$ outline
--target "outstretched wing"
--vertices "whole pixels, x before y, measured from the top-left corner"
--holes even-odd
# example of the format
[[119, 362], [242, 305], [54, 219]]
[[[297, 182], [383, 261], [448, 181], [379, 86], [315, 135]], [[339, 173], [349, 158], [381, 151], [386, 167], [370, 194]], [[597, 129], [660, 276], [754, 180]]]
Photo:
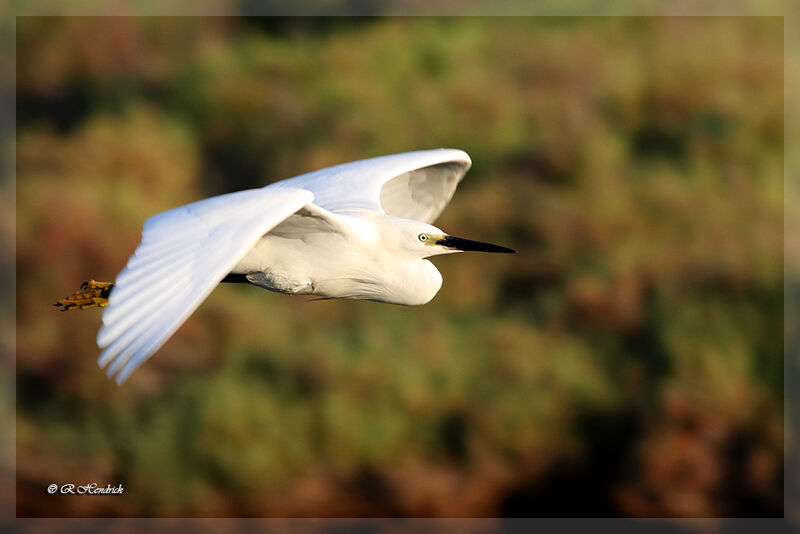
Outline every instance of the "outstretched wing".
[[283, 186], [303, 188], [313, 192], [316, 205], [335, 213], [364, 209], [382, 212], [388, 215], [431, 223], [438, 217], [450, 200], [458, 184], [472, 164], [466, 152], [454, 149], [436, 149], [397, 154], [348, 163], [320, 170], [279, 182]]
[[103, 324], [97, 335], [98, 346], [103, 349], [98, 362], [101, 367], [108, 365], [107, 374], [121, 384], [129, 375], [161, 347], [255, 243], [266, 233], [290, 216], [314, 200], [313, 192], [299, 188], [269, 186], [261, 189], [241, 191], [196, 202], [156, 215], [145, 222], [142, 241], [115, 282], [102, 318]]

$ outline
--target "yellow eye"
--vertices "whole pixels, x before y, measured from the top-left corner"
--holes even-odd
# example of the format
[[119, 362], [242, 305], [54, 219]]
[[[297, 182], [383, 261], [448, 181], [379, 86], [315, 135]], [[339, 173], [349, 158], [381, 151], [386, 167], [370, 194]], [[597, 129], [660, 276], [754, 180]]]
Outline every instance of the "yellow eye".
[[418, 237], [419, 240], [424, 243], [425, 242], [429, 239], [429, 236], [426, 234], [420, 234]]

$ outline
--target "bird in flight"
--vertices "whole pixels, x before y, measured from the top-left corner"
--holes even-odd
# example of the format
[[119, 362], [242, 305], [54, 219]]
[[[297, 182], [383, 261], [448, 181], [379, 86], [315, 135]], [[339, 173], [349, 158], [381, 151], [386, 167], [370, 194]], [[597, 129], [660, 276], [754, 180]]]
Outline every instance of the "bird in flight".
[[468, 154], [458, 149], [437, 149], [396, 154], [347, 163], [280, 181], [259, 189], [246, 190], [205, 199], [155, 215], [144, 223], [141, 242], [114, 283], [87, 281], [78, 292], [54, 304], [63, 310], [104, 307], [97, 343], [102, 352], [97, 363], [120, 384], [162, 346], [220, 282], [245, 282], [279, 293], [336, 298], [363, 299], [403, 305], [423, 305], [432, 299], [441, 287], [443, 277], [427, 257], [464, 251], [514, 253], [509, 248], [452, 236], [431, 225], [450, 200], [458, 184], [472, 164]]

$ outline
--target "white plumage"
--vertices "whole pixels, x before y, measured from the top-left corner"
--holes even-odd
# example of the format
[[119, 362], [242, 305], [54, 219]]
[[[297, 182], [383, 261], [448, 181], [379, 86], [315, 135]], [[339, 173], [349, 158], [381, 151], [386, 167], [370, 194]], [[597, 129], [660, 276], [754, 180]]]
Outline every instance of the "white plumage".
[[206, 199], [156, 215], [145, 222], [141, 243], [115, 281], [96, 340], [102, 350], [98, 364], [120, 383], [162, 346], [228, 273], [240, 276], [251, 283], [281, 293], [317, 295], [328, 298], [353, 298], [412, 305], [427, 303], [441, 287], [441, 275], [425, 257], [464, 250], [513, 252], [502, 247], [452, 237], [430, 225], [447, 205], [457, 185], [472, 164], [467, 154], [460, 150], [440, 149], [392, 155], [343, 164], [278, 182], [259, 189], [243, 191]]

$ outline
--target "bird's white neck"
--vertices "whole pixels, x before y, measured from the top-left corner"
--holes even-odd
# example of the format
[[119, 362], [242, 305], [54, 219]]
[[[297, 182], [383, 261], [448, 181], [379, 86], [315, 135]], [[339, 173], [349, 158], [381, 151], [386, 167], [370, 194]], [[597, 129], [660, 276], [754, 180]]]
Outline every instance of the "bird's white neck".
[[411, 261], [406, 264], [407, 268], [398, 273], [398, 277], [389, 283], [392, 287], [391, 300], [385, 300], [397, 304], [410, 305], [422, 305], [430, 301], [440, 289], [442, 284], [442, 276], [436, 267], [429, 261], [425, 259]]

